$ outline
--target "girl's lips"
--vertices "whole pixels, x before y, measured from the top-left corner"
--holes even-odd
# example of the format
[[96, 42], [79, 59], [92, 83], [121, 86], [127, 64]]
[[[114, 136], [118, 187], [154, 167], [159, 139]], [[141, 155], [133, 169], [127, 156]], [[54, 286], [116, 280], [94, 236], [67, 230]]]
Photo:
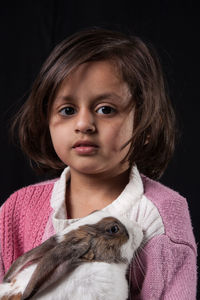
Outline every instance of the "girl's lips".
[[73, 146], [73, 148], [77, 154], [88, 155], [95, 154], [97, 152], [98, 146], [95, 144], [89, 141], [80, 141], [76, 142]]
[[77, 154], [89, 154], [87, 155], [91, 154], [95, 154], [97, 151], [98, 147], [89, 145], [81, 145], [73, 148]]
[[82, 140], [78, 141], [73, 145], [73, 149], [74, 148], [82, 146], [84, 146], [82, 147], [87, 146], [98, 147], [96, 144], [90, 141]]

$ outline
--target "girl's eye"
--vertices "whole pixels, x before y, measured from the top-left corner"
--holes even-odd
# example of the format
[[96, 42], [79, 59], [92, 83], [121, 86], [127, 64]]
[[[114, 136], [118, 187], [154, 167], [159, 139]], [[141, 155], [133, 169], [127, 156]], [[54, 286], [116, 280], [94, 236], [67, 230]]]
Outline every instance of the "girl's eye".
[[69, 106], [70, 107], [64, 107], [64, 108], [60, 110], [60, 114], [64, 116], [73, 115], [75, 113], [75, 109], [74, 108]]
[[109, 106], [103, 106], [97, 109], [97, 113], [102, 114], [112, 114], [116, 112], [117, 111], [113, 108]]

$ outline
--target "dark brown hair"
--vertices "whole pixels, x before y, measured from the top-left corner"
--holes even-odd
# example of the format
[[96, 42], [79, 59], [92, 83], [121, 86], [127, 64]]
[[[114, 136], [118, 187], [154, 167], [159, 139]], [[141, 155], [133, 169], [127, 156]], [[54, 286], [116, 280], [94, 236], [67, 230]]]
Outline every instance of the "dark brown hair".
[[90, 61], [95, 61], [111, 59], [116, 63], [123, 80], [127, 83], [130, 89], [134, 103], [135, 110], [134, 129], [130, 150], [127, 156], [131, 164], [136, 163], [140, 172], [152, 178], [159, 178], [165, 169], [172, 155], [174, 149], [175, 133], [175, 119], [173, 110], [166, 91], [166, 87], [160, 63], [157, 55], [152, 47], [146, 45], [140, 38], [133, 36], [128, 36], [122, 33], [98, 28], [94, 28], [81, 31], [73, 35], [56, 46], [44, 64], [40, 72], [33, 85], [32, 90], [28, 99], [22, 107], [14, 121], [13, 127], [18, 129], [20, 145], [22, 149], [35, 164], [36, 167], [44, 171], [61, 171], [65, 166], [63, 162], [59, 159], [54, 150], [49, 131], [49, 115], [57, 90], [62, 82], [70, 72], [83, 63]]

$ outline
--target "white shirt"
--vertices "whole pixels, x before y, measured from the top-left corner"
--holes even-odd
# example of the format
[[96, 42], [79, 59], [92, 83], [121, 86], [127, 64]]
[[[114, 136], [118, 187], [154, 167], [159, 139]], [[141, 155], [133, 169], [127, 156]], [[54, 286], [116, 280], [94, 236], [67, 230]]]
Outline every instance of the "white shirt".
[[[102, 210], [112, 214], [116, 216], [122, 216], [140, 224], [144, 232], [144, 238], [143, 242], [144, 244], [155, 235], [159, 235], [164, 233], [164, 225], [161, 217], [157, 208], [144, 194], [143, 182], [136, 166], [134, 166], [131, 171], [129, 183], [125, 187], [121, 194], [110, 204], [104, 208]], [[71, 224], [79, 220], [80, 219], [67, 219], [67, 213], [65, 201], [65, 196], [66, 192], [67, 184], [66, 184], [70, 178], [70, 168], [66, 167], [62, 173], [59, 179], [55, 184], [53, 190], [51, 198], [51, 206], [53, 209], [52, 220], [55, 232], [57, 233], [61, 231], [67, 227]]]

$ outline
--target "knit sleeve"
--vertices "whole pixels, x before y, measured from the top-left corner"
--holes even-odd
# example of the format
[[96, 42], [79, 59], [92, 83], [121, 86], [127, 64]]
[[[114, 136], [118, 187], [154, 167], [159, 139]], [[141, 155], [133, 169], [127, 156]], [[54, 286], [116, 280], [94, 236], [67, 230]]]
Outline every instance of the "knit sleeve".
[[44, 231], [51, 212], [50, 199], [53, 186], [51, 182], [46, 184], [39, 184], [26, 187], [19, 190], [11, 195], [6, 201], [1, 208], [0, 219], [0, 235], [1, 255], [6, 272], [10, 266], [20, 255], [37, 246], [42, 242]]
[[193, 247], [188, 244], [180, 243], [175, 243], [169, 239], [169, 237], [165, 235], [157, 236], [151, 239], [137, 257], [131, 267], [130, 275], [131, 277], [131, 291], [132, 299], [137, 300], [189, 300], [195, 300], [196, 298], [197, 273], [196, 268], [196, 253]]
[[[1, 243], [0, 245], [0, 282], [2, 282], [5, 272], [5, 270], [3, 260], [1, 248]], [[0, 216], [1, 214], [1, 207], [0, 209]]]

